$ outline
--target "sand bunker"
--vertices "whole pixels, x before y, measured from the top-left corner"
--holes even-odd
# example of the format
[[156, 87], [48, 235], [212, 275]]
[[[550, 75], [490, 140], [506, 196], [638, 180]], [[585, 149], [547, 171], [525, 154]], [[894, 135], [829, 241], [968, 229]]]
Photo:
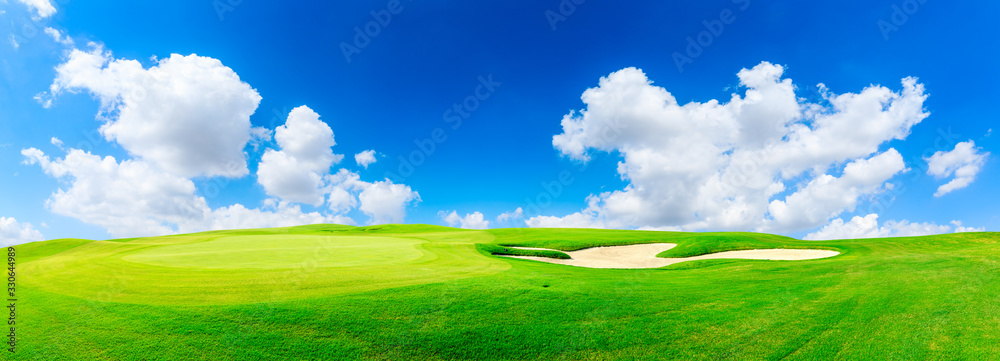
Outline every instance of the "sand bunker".
[[[560, 251], [570, 256], [572, 259], [557, 259], [544, 257], [524, 256], [502, 256], [512, 258], [525, 259], [551, 263], [591, 268], [608, 268], [623, 269], [656, 268], [687, 261], [713, 259], [742, 259], [765, 260], [805, 260], [825, 258], [839, 255], [839, 252], [827, 250], [777, 249], [763, 249], [720, 252], [691, 257], [679, 258], [656, 258], [656, 254], [673, 248], [677, 244], [663, 243], [653, 243], [621, 246], [601, 247], [590, 248], [574, 251]], [[551, 250], [542, 248], [515, 247], [508, 248], [531, 250]]]

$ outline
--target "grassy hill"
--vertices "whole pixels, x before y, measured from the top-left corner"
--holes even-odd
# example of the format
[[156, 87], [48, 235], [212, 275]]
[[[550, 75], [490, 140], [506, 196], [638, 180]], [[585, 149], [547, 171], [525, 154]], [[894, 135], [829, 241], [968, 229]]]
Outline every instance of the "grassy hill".
[[[18, 347], [14, 360], [277, 360], [281, 359], [408, 360], [543, 360], [777, 359], [808, 360], [854, 359], [998, 359], [1000, 351], [1000, 233], [967, 233], [920, 237], [813, 242], [757, 233], [695, 233], [568, 229], [502, 229], [475, 231], [423, 225], [389, 225], [362, 227], [317, 225], [300, 227], [243, 230], [106, 241], [67, 239], [17, 245]], [[658, 242], [678, 243], [659, 257], [682, 257], [722, 251], [767, 248], [827, 249], [842, 252], [833, 258], [803, 261], [710, 260], [678, 263], [661, 269], [622, 270], [581, 268], [500, 257], [493, 254], [566, 256], [558, 252], [519, 250], [503, 246], [539, 247], [569, 251], [600, 245], [619, 245]]]

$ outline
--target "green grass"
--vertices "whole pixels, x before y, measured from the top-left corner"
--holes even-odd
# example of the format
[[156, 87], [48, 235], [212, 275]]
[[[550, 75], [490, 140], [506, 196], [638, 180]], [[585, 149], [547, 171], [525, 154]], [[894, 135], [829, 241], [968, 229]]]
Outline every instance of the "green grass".
[[[301, 227], [229, 231], [111, 241], [55, 240], [18, 246], [18, 352], [10, 360], [277, 360], [326, 359], [363, 360], [628, 360], [692, 359], [769, 360], [998, 359], [1000, 348], [1000, 233], [970, 233], [920, 237], [810, 242], [772, 235], [748, 233], [692, 233], [559, 229], [507, 229], [471, 231], [424, 225], [390, 225], [363, 227], [318, 225]], [[568, 251], [595, 246], [655, 242], [678, 243], [661, 257], [683, 257], [718, 251], [760, 248], [805, 248], [838, 250], [840, 257], [805, 261], [712, 260], [680, 263], [660, 269], [626, 270], [589, 269], [498, 257], [492, 253], [549, 252], [545, 256], [560, 257], [560, 252], [515, 250], [504, 246], [540, 247]]]
[[424, 254], [416, 248], [418, 244], [427, 242], [416, 238], [336, 236], [318, 235], [289, 235], [281, 237], [267, 235], [220, 237], [207, 242], [187, 243], [152, 248], [122, 257], [124, 261], [171, 267], [194, 268], [252, 268], [269, 269], [294, 268], [305, 259], [312, 259], [318, 267], [356, 267], [384, 265], [402, 263], [420, 258]]

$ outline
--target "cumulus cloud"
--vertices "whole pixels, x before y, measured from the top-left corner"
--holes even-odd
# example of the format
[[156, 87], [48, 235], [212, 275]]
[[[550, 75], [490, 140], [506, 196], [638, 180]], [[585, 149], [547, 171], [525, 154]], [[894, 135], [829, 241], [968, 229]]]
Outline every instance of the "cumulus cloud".
[[591, 214], [583, 213], [575, 213], [562, 217], [550, 216], [538, 216], [532, 217], [525, 221], [527, 226], [533, 228], [621, 228], [619, 224], [609, 225], [598, 219]]
[[317, 206], [324, 202], [323, 176], [329, 173], [330, 167], [341, 160], [344, 156], [334, 154], [331, 148], [336, 144], [332, 129], [320, 119], [319, 115], [307, 106], [300, 106], [291, 111], [285, 124], [277, 127], [274, 137], [280, 148], [279, 150], [268, 149], [262, 157], [257, 173], [258, 181], [269, 195], [276, 196], [288, 201], [310, 204]]
[[985, 232], [985, 227], [967, 227], [963, 226], [961, 221], [954, 220], [950, 223], [955, 226], [954, 233], [975, 232]]
[[252, 127], [250, 130], [250, 144], [256, 152], [259, 146], [271, 140], [273, 136], [273, 131], [267, 128], [261, 127]]
[[332, 148], [336, 144], [333, 131], [327, 124], [320, 119], [320, 115], [305, 105], [292, 109], [284, 124], [276, 128], [274, 137], [283, 152], [294, 158], [305, 167], [321, 171], [328, 171], [330, 166], [342, 160], [343, 155], [333, 153]]
[[442, 211], [438, 214], [450, 227], [459, 227], [465, 229], [488, 229], [490, 221], [484, 219], [484, 215], [480, 212], [477, 211], [470, 214], [467, 214], [463, 217], [458, 215], [457, 211], [452, 211], [449, 213]]
[[369, 187], [371, 183], [365, 182], [360, 180], [360, 175], [343, 168], [341, 168], [335, 173], [324, 176], [325, 180], [328, 185], [326, 190], [327, 196], [327, 202], [330, 209], [337, 213], [344, 213], [358, 206], [358, 202], [356, 194]]
[[77, 149], [70, 149], [64, 158], [53, 159], [34, 147], [21, 150], [27, 164], [37, 164], [49, 175], [65, 182], [68, 186], [59, 189], [51, 195], [45, 204], [50, 211], [103, 227], [112, 235], [118, 237], [150, 236], [217, 229], [271, 227], [318, 223], [354, 223], [342, 217], [328, 217], [315, 212], [304, 213], [298, 206], [274, 200], [267, 201], [262, 209], [249, 209], [239, 204], [213, 210], [209, 208], [204, 198], [195, 194], [196, 188], [191, 180], [162, 171], [141, 160], [126, 160], [119, 162], [113, 157], [102, 157]]
[[945, 184], [940, 186], [934, 194], [935, 197], [939, 197], [958, 189], [964, 188], [972, 183], [990, 154], [989, 152], [982, 152], [982, 148], [976, 148], [974, 141], [970, 140], [965, 142], [958, 143], [953, 150], [947, 152], [939, 151], [924, 160], [928, 163], [927, 174], [940, 178], [955, 176], [952, 180]]
[[300, 164], [297, 159], [284, 152], [269, 149], [263, 155], [257, 171], [258, 182], [262, 185], [268, 195], [275, 196], [288, 201], [317, 205], [323, 204], [324, 199], [322, 188], [322, 176], [314, 170]]
[[46, 207], [54, 213], [75, 218], [87, 223], [103, 226], [113, 235], [159, 235], [172, 233], [178, 226], [203, 218], [207, 205], [203, 198], [194, 196], [195, 186], [191, 180], [159, 171], [142, 161], [130, 160], [119, 162], [113, 157], [102, 157], [77, 149], [71, 149], [64, 158], [52, 160], [39, 149], [29, 148], [21, 151], [29, 164], [39, 164], [45, 172], [53, 177], [69, 181], [69, 188], [56, 190], [46, 202]]
[[[194, 55], [184, 56], [174, 54], [146, 70], [137, 60], [115, 59], [102, 46], [91, 43], [91, 51], [72, 49], [65, 62], [56, 67], [56, 77], [48, 93], [53, 98], [63, 92], [85, 90], [101, 101], [101, 108], [97, 117], [105, 122], [99, 129], [106, 139], [116, 141], [131, 154], [141, 158], [156, 167], [181, 177], [204, 176], [218, 176], [235, 177], [246, 175], [248, 171], [243, 151], [250, 138], [250, 115], [254, 113], [261, 99], [258, 93], [246, 83], [241, 81], [236, 73], [216, 59]], [[42, 102], [51, 106], [51, 98]]]
[[49, 27], [44, 28], [44, 33], [48, 35], [56, 42], [66, 46], [70, 46], [74, 45], [74, 42], [69, 36], [64, 36], [59, 30]]
[[394, 223], [399, 223], [403, 222], [405, 215], [407, 206], [412, 203], [420, 201], [419, 194], [406, 185], [402, 184], [395, 184], [390, 180], [385, 180], [367, 184], [358, 196], [360, 203], [359, 209], [371, 218], [371, 224]]
[[369, 165], [376, 162], [375, 151], [373, 150], [366, 150], [359, 153], [355, 154], [355, 160], [357, 164], [365, 168]]
[[396, 184], [389, 180], [370, 182], [362, 181], [359, 174], [342, 168], [336, 173], [326, 176], [329, 208], [335, 212], [345, 212], [355, 207], [370, 217], [369, 224], [388, 223], [400, 223], [404, 220], [407, 207], [420, 201], [420, 195], [405, 184]]
[[858, 216], [853, 217], [850, 222], [845, 223], [843, 219], [837, 218], [817, 232], [810, 233], [803, 239], [812, 240], [846, 239], [888, 237], [888, 230], [879, 227], [877, 222], [878, 214], [870, 214], [864, 217]]
[[[356, 208], [370, 217], [370, 223], [400, 223], [404, 220], [407, 206], [420, 201], [418, 193], [405, 184], [395, 184], [389, 180], [370, 182], [362, 181], [357, 173], [341, 168], [335, 173], [329, 173], [330, 167], [343, 159], [343, 154], [333, 154], [332, 147], [336, 144], [332, 129], [320, 119], [320, 115], [305, 105], [291, 110], [285, 124], [276, 128], [274, 137], [279, 146], [280, 150], [268, 149], [263, 156], [257, 172], [258, 181], [269, 195], [278, 197], [286, 201], [303, 203], [318, 206], [325, 202], [334, 214], [341, 215]], [[369, 151], [374, 159], [374, 151]]]
[[35, 230], [31, 224], [26, 222], [18, 222], [14, 217], [0, 217], [0, 241], [2, 246], [6, 247], [24, 243], [39, 241], [43, 241], [45, 237], [37, 230]]
[[52, 16], [56, 13], [56, 9], [53, 5], [50, 0], [19, 0], [19, 2], [25, 5], [30, 9], [35, 12], [33, 19], [38, 20]]
[[[122, 146], [133, 158], [120, 160], [70, 148], [64, 158], [54, 159], [34, 147], [21, 150], [27, 164], [38, 164], [46, 173], [63, 182], [63, 186], [51, 195], [45, 205], [52, 212], [104, 227], [114, 236], [147, 236], [218, 229], [268, 227], [320, 223], [356, 224], [346, 213], [355, 208], [371, 217], [371, 222], [402, 222], [408, 206], [420, 201], [419, 194], [406, 185], [386, 181], [365, 182], [355, 173], [343, 170], [331, 175], [329, 169], [344, 157], [331, 151], [336, 144], [332, 129], [311, 109], [303, 105], [290, 112], [285, 123], [274, 130], [250, 126], [249, 118], [261, 100], [257, 92], [216, 59], [194, 55], [152, 59], [157, 64], [146, 69], [136, 60], [116, 59], [100, 45], [90, 43], [90, 51], [71, 50], [64, 62], [56, 67], [56, 77], [47, 93], [35, 97], [48, 107], [56, 96], [66, 92], [87, 91], [101, 102], [97, 118], [105, 123], [99, 129], [106, 139]], [[192, 177], [238, 177], [249, 173], [244, 152], [248, 143], [256, 148], [273, 138], [278, 147], [264, 151], [257, 173], [258, 181], [270, 196], [259, 209], [237, 204], [213, 209], [198, 195]], [[328, 201], [330, 213], [304, 212], [298, 202], [318, 206]], [[51, 142], [61, 148], [62, 142], [54, 137]], [[47, 31], [57, 40], [58, 30]]]
[[623, 228], [629, 226], [616, 219], [606, 220], [606, 216], [602, 208], [600, 196], [592, 195], [587, 198], [588, 207], [581, 211], [561, 217], [551, 216], [535, 216], [525, 220], [525, 224], [529, 227], [536, 228]]
[[939, 225], [930, 222], [920, 223], [912, 223], [905, 220], [900, 221], [889, 221], [885, 222], [884, 228], [888, 228], [891, 236], [901, 237], [908, 236], [919, 236], [946, 233], [950, 231], [951, 227], [944, 225]]
[[356, 207], [358, 202], [354, 194], [349, 191], [339, 187], [332, 187], [327, 196], [328, 205], [330, 210], [336, 213], [344, 213]]
[[860, 159], [847, 164], [841, 176], [836, 177], [825, 174], [815, 177], [804, 187], [782, 200], [774, 200], [768, 206], [768, 211], [771, 217], [762, 228], [766, 230], [771, 229], [799, 229], [810, 228], [846, 211], [852, 211], [861, 195], [872, 193], [880, 187], [890, 178], [905, 169], [903, 158], [895, 149], [891, 149], [869, 159]]
[[[838, 217], [819, 230], [808, 234], [804, 239], [811, 240], [850, 239], [865, 238], [898, 237], [931, 235], [947, 233], [952, 231], [952, 227], [947, 225], [939, 225], [931, 222], [921, 223], [913, 223], [906, 220], [899, 221], [889, 220], [879, 227], [877, 214], [872, 213], [863, 217], [855, 216], [848, 223]], [[984, 230], [974, 228], [962, 227], [960, 221], [951, 221], [955, 228], [954, 232], [974, 232]]]
[[331, 214], [303, 211], [300, 206], [289, 201], [273, 198], [265, 200], [261, 208], [251, 208], [238, 204], [211, 209], [204, 198], [197, 195], [194, 181], [161, 170], [140, 159], [118, 161], [113, 157], [101, 157], [79, 149], [69, 149], [65, 157], [53, 159], [37, 148], [28, 148], [21, 151], [26, 164], [38, 164], [45, 173], [62, 181], [64, 185], [50, 196], [45, 205], [51, 212], [75, 218], [87, 223], [103, 227], [115, 237], [150, 236], [221, 229], [274, 227], [321, 223], [356, 224], [354, 220], [344, 213], [356, 208], [370, 217], [370, 223], [401, 223], [405, 217], [406, 208], [420, 200], [419, 194], [408, 186], [389, 181], [365, 182], [357, 174], [344, 169], [323, 178], [327, 184], [321, 192], [327, 196]]
[[262, 208], [258, 209], [249, 209], [240, 204], [234, 205], [213, 210], [209, 218], [211, 222], [210, 229], [235, 229], [294, 226], [307, 224], [330, 223], [354, 225], [354, 220], [344, 216], [328, 216], [322, 215], [317, 212], [303, 212], [299, 206], [274, 199], [266, 199]]
[[[820, 226], [836, 215], [855, 206], [864, 197], [883, 191], [883, 183], [904, 169], [899, 153], [891, 148], [880, 153], [880, 146], [894, 139], [905, 139], [911, 128], [929, 115], [922, 109], [926, 97], [923, 86], [914, 78], [903, 78], [898, 92], [874, 84], [857, 93], [834, 94], [820, 83], [821, 101], [812, 104], [796, 96], [792, 80], [783, 78], [784, 67], [764, 62], [737, 73], [744, 94], [734, 94], [728, 99], [680, 104], [668, 90], [654, 85], [640, 69], [624, 68], [600, 79], [597, 87], [586, 90], [581, 97], [587, 108], [566, 114], [561, 121], [563, 132], [553, 137], [553, 146], [565, 156], [585, 163], [593, 152], [611, 152], [622, 157], [616, 172], [629, 183], [622, 189], [589, 196], [586, 209], [562, 217], [536, 216], [525, 221], [531, 227], [588, 227], [702, 230], [707, 229], [790, 231]], [[792, 193], [782, 199], [774, 199], [789, 189]], [[846, 191], [830, 197], [823, 191]]]
[[496, 223], [503, 223], [515, 219], [524, 219], [524, 212], [522, 208], [518, 207], [513, 211], [509, 212], [505, 212], [496, 217]]

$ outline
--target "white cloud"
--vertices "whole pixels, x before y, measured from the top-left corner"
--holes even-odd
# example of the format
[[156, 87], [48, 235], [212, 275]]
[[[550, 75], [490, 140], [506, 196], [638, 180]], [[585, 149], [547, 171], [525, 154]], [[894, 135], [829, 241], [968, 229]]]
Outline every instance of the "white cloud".
[[314, 206], [322, 204], [324, 200], [322, 178], [320, 174], [299, 163], [296, 159], [284, 152], [268, 149], [263, 155], [257, 171], [258, 182], [262, 185], [268, 195], [279, 197], [284, 200], [314, 205]]
[[402, 184], [395, 184], [390, 180], [389, 179], [368, 184], [358, 196], [360, 203], [359, 209], [371, 218], [371, 224], [396, 223], [400, 223], [404, 221], [406, 207], [412, 202], [419, 202], [420, 198], [418, 193], [412, 190], [409, 186]]
[[343, 159], [343, 155], [333, 153], [331, 148], [336, 144], [332, 129], [320, 119], [319, 115], [305, 105], [291, 110], [285, 125], [277, 127], [274, 137], [281, 150], [268, 149], [263, 156], [257, 172], [258, 180], [267, 193], [287, 201], [304, 203], [318, 206], [326, 201], [330, 210], [335, 214], [345, 214], [356, 207], [370, 218], [370, 223], [400, 223], [404, 220], [407, 206], [420, 200], [419, 194], [404, 184], [395, 184], [388, 180], [372, 182], [362, 181], [357, 173], [342, 168], [330, 175], [330, 167]]
[[528, 227], [535, 228], [621, 228], [619, 227], [609, 226], [585, 213], [574, 213], [563, 217], [547, 216], [538, 216], [532, 217], [525, 221]]
[[103, 227], [115, 237], [149, 236], [219, 229], [285, 226], [318, 223], [337, 223], [354, 224], [350, 219], [338, 216], [332, 217], [313, 212], [305, 213], [296, 205], [270, 200], [261, 209], [249, 209], [239, 204], [211, 210], [203, 197], [195, 196], [195, 184], [189, 179], [164, 172], [141, 160], [126, 160], [119, 162], [113, 157], [102, 157], [77, 149], [70, 149], [64, 158], [52, 160], [37, 148], [22, 149], [26, 164], [39, 164], [46, 173], [67, 183], [69, 187], [56, 190], [45, 203], [50, 211]]
[[[951, 232], [951, 226], [945, 225], [939, 225], [930, 222], [924, 223], [912, 223], [906, 220], [898, 221], [886, 221], [883, 226], [878, 226], [878, 215], [873, 213], [863, 217], [855, 216], [848, 222], [844, 222], [843, 219], [837, 218], [819, 230], [809, 234], [803, 239], [810, 240], [849, 239], [891, 237], [919, 236], [941, 234]], [[957, 227], [955, 232], [974, 231], [982, 231], [961, 226], [961, 221], [951, 221]]]
[[23, 4], [35, 12], [33, 19], [38, 20], [49, 17], [56, 13], [56, 9], [53, 5], [50, 0], [18, 0]]
[[49, 27], [45, 27], [44, 30], [45, 34], [49, 35], [54, 41], [61, 44], [66, 46], [70, 46], [74, 45], [74, 41], [69, 36], [63, 36], [59, 30]]
[[19, 244], [44, 240], [43, 236], [39, 231], [35, 230], [31, 224], [26, 222], [19, 223], [14, 217], [0, 217], [0, 239], [2, 247], [7, 247]]
[[891, 236], [899, 237], [910, 236], [918, 236], [940, 234], [949, 232], [952, 227], [945, 225], [938, 225], [930, 222], [922, 223], [911, 223], [905, 220], [900, 221], [889, 221], [885, 222], [884, 228], [888, 228]]
[[652, 231], [661, 231], [678, 232], [683, 230], [679, 227], [672, 226], [656, 227], [650, 227], [646, 226], [648, 227], [641, 227], [637, 229], [639, 230]]
[[[588, 207], [580, 212], [574, 213], [563, 217], [547, 216], [536, 216], [525, 220], [525, 224], [529, 227], [536, 228], [623, 228], [627, 226], [620, 222], [613, 220], [609, 222], [605, 220], [606, 216], [604, 213], [600, 203], [600, 196], [591, 195], [587, 199]], [[609, 193], [605, 193], [601, 195], [604, 196]]]
[[369, 224], [390, 223], [400, 223], [404, 220], [407, 207], [420, 201], [420, 195], [405, 184], [395, 184], [387, 179], [383, 181], [371, 182], [362, 181], [359, 174], [342, 168], [338, 172], [325, 177], [328, 184], [328, 203], [331, 210], [338, 213], [342, 213], [356, 207], [370, 217]]
[[484, 215], [480, 212], [477, 211], [471, 214], [467, 214], [463, 217], [459, 216], [455, 210], [449, 213], [442, 211], [438, 214], [449, 226], [453, 227], [457, 226], [464, 229], [488, 229], [490, 221], [484, 219]]
[[[568, 113], [562, 120], [563, 133], [553, 137], [553, 145], [565, 156], [587, 162], [591, 152], [612, 152], [621, 156], [617, 172], [628, 184], [624, 189], [592, 195], [585, 210], [562, 217], [538, 216], [525, 221], [531, 226], [679, 229], [689, 230], [712, 229], [748, 230], [766, 228], [778, 232], [817, 227], [846, 209], [852, 209], [861, 197], [882, 191], [881, 183], [903, 169], [898, 152], [891, 149], [875, 156], [881, 146], [892, 139], [905, 139], [911, 128], [929, 115], [923, 110], [924, 88], [913, 78], [903, 78], [901, 92], [874, 85], [856, 93], [834, 94], [820, 84], [823, 102], [809, 103], [797, 97], [791, 79], [781, 79], [784, 67], [765, 62], [737, 74], [745, 93], [732, 95], [730, 99], [680, 104], [667, 90], [653, 85], [640, 69], [628, 68], [612, 73], [581, 95], [587, 109]], [[782, 206], [772, 206], [774, 197], [797, 183], [806, 185], [779, 203], [811, 211], [805, 215], [774, 215]], [[817, 191], [823, 187], [851, 191], [812, 210], [809, 202], [825, 200]], [[886, 171], [867, 165], [868, 161], [892, 167]]]
[[[66, 92], [87, 91], [102, 103], [97, 118], [105, 122], [100, 130], [107, 140], [117, 142], [135, 158], [118, 161], [112, 157], [101, 157], [76, 149], [68, 149], [65, 158], [53, 160], [36, 148], [22, 149], [26, 163], [39, 164], [46, 173], [65, 182], [66, 186], [53, 193], [46, 203], [50, 211], [104, 227], [115, 236], [145, 236], [235, 227], [265, 227], [324, 222], [355, 224], [345, 213], [356, 208], [371, 217], [371, 223], [402, 222], [408, 206], [420, 201], [419, 194], [406, 185], [386, 181], [365, 182], [355, 173], [344, 170], [330, 175], [330, 167], [342, 160], [343, 155], [333, 153], [334, 139], [332, 129], [306, 106], [294, 109], [284, 124], [273, 132], [278, 149], [268, 149], [263, 155], [257, 174], [259, 182], [269, 194], [281, 199], [268, 199], [262, 208], [253, 209], [237, 204], [212, 210], [203, 197], [197, 196], [192, 177], [213, 176], [237, 177], [249, 173], [244, 152], [248, 143], [256, 147], [271, 139], [273, 131], [258, 127], [251, 128], [249, 118], [260, 102], [260, 96], [233, 71], [214, 58], [173, 55], [146, 69], [136, 60], [115, 59], [98, 44], [89, 43], [90, 51], [73, 49], [62, 64], [56, 67], [56, 77], [47, 93], [35, 97], [47, 107], [57, 95]], [[304, 211], [292, 201], [320, 206], [327, 201], [332, 214]]]
[[843, 173], [839, 178], [824, 174], [813, 178], [806, 186], [782, 200], [773, 200], [768, 207], [768, 211], [772, 218], [764, 223], [763, 230], [775, 229], [792, 230], [811, 228], [845, 211], [852, 211], [862, 195], [874, 193], [891, 177], [905, 169], [903, 158], [894, 148], [868, 159], [860, 159], [846, 165]]
[[106, 139], [116, 141], [130, 153], [163, 170], [182, 177], [201, 176], [219, 176], [236, 177], [246, 175], [248, 171], [243, 151], [250, 138], [250, 115], [254, 113], [261, 99], [256, 91], [240, 79], [236, 73], [216, 59], [194, 55], [184, 56], [174, 54], [146, 70], [135, 60], [115, 59], [99, 45], [91, 44], [91, 51], [72, 50], [65, 62], [56, 67], [57, 76], [50, 88], [52, 98], [65, 91], [87, 90], [101, 101], [101, 111], [97, 117], [105, 121], [100, 130]]
[[262, 209], [249, 209], [240, 204], [220, 208], [212, 211], [210, 219], [211, 223], [210, 229], [235, 229], [294, 226], [308, 224], [329, 223], [355, 225], [353, 220], [344, 216], [325, 216], [316, 212], [304, 213], [298, 205], [291, 204], [273, 199], [267, 199]]
[[320, 120], [320, 116], [307, 106], [300, 106], [291, 111], [284, 125], [278, 126], [274, 137], [281, 150], [268, 149], [262, 157], [257, 173], [258, 181], [268, 194], [289, 201], [310, 204], [317, 206], [325, 202], [323, 176], [328, 174], [331, 166], [342, 159], [344, 155], [335, 155], [331, 148], [335, 143], [333, 131], [327, 124]]
[[[56, 67], [57, 75], [48, 93], [35, 97], [47, 105], [62, 92], [88, 91], [102, 103], [97, 118], [105, 122], [100, 130], [109, 141], [115, 141], [136, 158], [119, 161], [112, 157], [102, 157], [77, 149], [68, 149], [65, 158], [53, 160], [34, 147], [21, 150], [26, 163], [39, 164], [46, 173], [63, 181], [66, 186], [53, 193], [45, 204], [50, 211], [104, 227], [115, 236], [144, 236], [237, 227], [271, 227], [324, 222], [355, 224], [345, 213], [355, 208], [370, 216], [372, 222], [403, 222], [407, 207], [421, 199], [409, 186], [388, 181], [365, 182], [355, 173], [344, 170], [330, 175], [330, 168], [344, 157], [331, 151], [335, 143], [332, 129], [306, 106], [297, 107], [273, 133], [277, 148], [265, 151], [258, 169], [258, 180], [268, 193], [281, 199], [268, 199], [261, 208], [253, 209], [237, 204], [211, 210], [204, 198], [196, 195], [196, 188], [191, 178], [201, 176], [241, 176], [248, 173], [244, 151], [248, 143], [257, 146], [272, 139], [272, 131], [261, 127], [251, 128], [249, 119], [262, 99], [253, 88], [241, 81], [234, 71], [213, 58], [173, 55], [146, 69], [136, 60], [115, 59], [99, 45], [90, 43], [91, 51], [72, 50], [64, 63]], [[304, 211], [292, 201], [320, 206], [327, 201], [332, 214]], [[52, 144], [62, 144], [53, 137]]]
[[[338, 213], [344, 213], [359, 205], [358, 197], [360, 193], [372, 187], [375, 184], [360, 180], [360, 174], [342, 168], [333, 174], [327, 175], [325, 179], [328, 185], [328, 205], [331, 210]], [[408, 200], [397, 207], [380, 207], [376, 203], [389, 201], [389, 199], [383, 200], [378, 191], [374, 191], [364, 198], [370, 203], [366, 208], [373, 219], [370, 223], [374, 223], [374, 218], [382, 219], [395, 217], [400, 220], [400, 212], [404, 212], [401, 216], [405, 216], [405, 207]], [[419, 199], [418, 195], [413, 191], [414, 199]], [[396, 185], [398, 189], [404, 185]]]
[[419, 194], [404, 184], [395, 184], [388, 180], [372, 182], [361, 181], [358, 174], [342, 168], [335, 173], [329, 174], [330, 167], [342, 160], [343, 155], [333, 153], [331, 148], [336, 144], [332, 130], [327, 124], [321, 121], [319, 115], [305, 105], [291, 110], [285, 125], [278, 127], [275, 132], [275, 138], [281, 150], [267, 150], [263, 156], [257, 172], [258, 180], [267, 193], [287, 201], [306, 203], [317, 206], [326, 201], [330, 210], [336, 214], [343, 214], [356, 207], [370, 218], [370, 223], [400, 223], [404, 221], [407, 205], [420, 200]]
[[524, 219], [524, 212], [522, 208], [518, 207], [513, 211], [509, 212], [505, 212], [499, 215], [496, 219], [497, 223], [503, 223], [513, 219]]
[[331, 148], [336, 144], [333, 131], [327, 124], [320, 119], [320, 115], [305, 105], [294, 108], [290, 113], [284, 125], [276, 127], [274, 138], [283, 152], [294, 158], [303, 166], [313, 170], [327, 172], [330, 166], [339, 162], [344, 156], [340, 154], [334, 154]]
[[64, 145], [62, 141], [56, 137], [52, 137], [50, 140], [50, 142], [51, 144], [61, 148]]
[[149, 236], [220, 229], [274, 227], [321, 223], [357, 224], [344, 213], [356, 207], [372, 218], [370, 223], [400, 223], [405, 217], [406, 207], [420, 200], [419, 194], [406, 185], [394, 184], [388, 180], [371, 183], [360, 180], [357, 174], [344, 169], [323, 178], [331, 185], [325, 189], [333, 214], [303, 211], [298, 205], [276, 199], [267, 199], [261, 208], [252, 209], [239, 204], [211, 209], [203, 197], [197, 196], [194, 181], [158, 169], [141, 160], [125, 160], [120, 162], [112, 157], [102, 157], [77, 149], [69, 149], [65, 158], [53, 160], [37, 148], [22, 149], [26, 164], [38, 164], [47, 174], [64, 182], [67, 186], [55, 191], [46, 202], [46, 207], [54, 213], [75, 218], [87, 223], [103, 227], [116, 237]]
[[928, 163], [927, 174], [940, 178], [945, 178], [954, 175], [952, 180], [938, 188], [934, 195], [936, 197], [942, 196], [952, 191], [966, 187], [973, 182], [990, 153], [988, 152], [983, 153], [981, 148], [976, 148], [974, 141], [970, 140], [965, 142], [958, 143], [953, 150], [948, 152], [939, 151], [924, 160]]
[[10, 43], [12, 47], [15, 51], [19, 49], [20, 44], [17, 42], [15, 37], [13, 36], [15, 35], [10, 35], [9, 39], [9, 43]]
[[985, 232], [985, 227], [977, 227], [979, 228], [971, 227], [967, 227], [963, 226], [961, 221], [955, 220], [951, 221], [955, 228], [954, 233], [975, 232]]
[[884, 237], [888, 236], [888, 230], [879, 227], [877, 221], [878, 215], [873, 213], [864, 217], [858, 216], [853, 217], [850, 222], [845, 223], [843, 219], [837, 218], [817, 232], [810, 233], [803, 239], [810, 240], [845, 239], [870, 238]]
[[40, 150], [32, 148], [22, 150], [27, 163], [40, 165], [45, 172], [53, 177], [69, 181], [69, 188], [56, 190], [46, 202], [46, 207], [54, 213], [75, 218], [90, 224], [100, 225], [116, 236], [139, 235], [159, 235], [173, 233], [178, 227], [204, 218], [207, 205], [203, 198], [194, 196], [195, 186], [191, 180], [156, 170], [143, 161], [129, 160], [118, 162], [112, 157], [101, 157], [76, 149], [71, 149], [63, 159], [52, 160]]
[[357, 207], [358, 203], [357, 199], [354, 194], [347, 190], [339, 187], [331, 187], [327, 197], [328, 206], [331, 211], [338, 214], [347, 212], [356, 207]]
[[355, 160], [357, 164], [365, 168], [369, 165], [376, 162], [375, 151], [373, 150], [366, 150], [359, 153], [355, 154]]
[[251, 137], [249, 142], [255, 151], [264, 143], [268, 142], [272, 139], [273, 135], [273, 131], [269, 129], [262, 127], [252, 127], [250, 130]]

